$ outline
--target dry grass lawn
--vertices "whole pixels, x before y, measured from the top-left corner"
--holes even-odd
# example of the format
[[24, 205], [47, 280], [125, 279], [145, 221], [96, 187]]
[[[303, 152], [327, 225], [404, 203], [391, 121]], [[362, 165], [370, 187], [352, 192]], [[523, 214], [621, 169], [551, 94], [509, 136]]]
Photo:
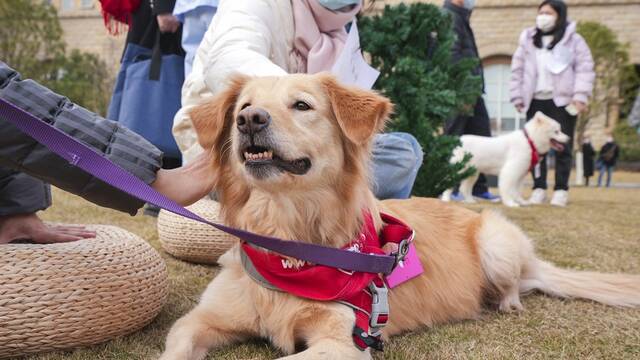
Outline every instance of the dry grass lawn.
[[[505, 315], [487, 311], [476, 320], [439, 326], [394, 338], [387, 345], [385, 352], [376, 354], [374, 359], [511, 359], [516, 358], [539, 359], [640, 359], [640, 310], [616, 309], [585, 301], [567, 301], [539, 295], [530, 295], [523, 300], [526, 310], [523, 314]], [[612, 272], [626, 272], [640, 274], [640, 190], [615, 189], [573, 188], [571, 192], [571, 205], [566, 210], [545, 206], [516, 209], [504, 209], [499, 205], [486, 204], [470, 206], [478, 210], [486, 206], [501, 209], [533, 238], [542, 257], [565, 267]], [[195, 265], [182, 262], [163, 254], [168, 265], [170, 277], [170, 294], [168, 302], [158, 317], [145, 328], [133, 334], [94, 347], [30, 357], [36, 359], [154, 359], [161, 351], [166, 334], [173, 322], [195, 305], [201, 292], [218, 271], [216, 267]], [[154, 225], [154, 219], [142, 216], [133, 217], [97, 207], [68, 194], [56, 190], [54, 199], [55, 205], [43, 214], [46, 220], [79, 223], [101, 223], [118, 225], [139, 235], [161, 251]], [[257, 359], [274, 358], [282, 354], [262, 340], [221, 349], [210, 354], [209, 359]], [[616, 174], [619, 181], [640, 182], [640, 174]]]

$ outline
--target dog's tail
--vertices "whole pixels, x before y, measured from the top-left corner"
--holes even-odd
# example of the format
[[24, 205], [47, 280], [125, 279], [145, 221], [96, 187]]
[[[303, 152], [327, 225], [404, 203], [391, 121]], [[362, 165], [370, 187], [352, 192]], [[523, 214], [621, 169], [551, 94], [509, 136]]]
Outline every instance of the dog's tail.
[[524, 277], [520, 284], [520, 292], [523, 293], [536, 289], [553, 296], [568, 298], [579, 298], [591, 300], [608, 305], [622, 307], [640, 307], [640, 275], [610, 274], [592, 272], [568, 270], [559, 268], [548, 262], [539, 259], [535, 259], [529, 275]]

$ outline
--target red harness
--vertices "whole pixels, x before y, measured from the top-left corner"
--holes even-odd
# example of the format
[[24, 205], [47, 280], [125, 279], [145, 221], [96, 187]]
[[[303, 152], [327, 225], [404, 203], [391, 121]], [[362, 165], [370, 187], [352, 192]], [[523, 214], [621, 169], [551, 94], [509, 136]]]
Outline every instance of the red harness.
[[533, 170], [540, 160], [540, 154], [539, 154], [535, 145], [529, 136], [525, 128], [523, 131], [524, 135], [528, 142], [531, 150], [531, 160], [530, 164], [529, 171]]
[[[277, 289], [303, 298], [321, 301], [337, 301], [353, 308], [356, 316], [353, 337], [355, 343], [362, 351], [369, 347], [382, 351], [381, 330], [388, 320], [387, 288], [379, 274], [360, 272], [352, 272], [326, 266], [311, 264], [301, 260], [285, 258], [275, 253], [267, 252], [243, 242], [242, 249], [257, 272], [264, 279], [256, 280], [260, 283], [266, 282]], [[389, 215], [380, 213], [385, 225], [378, 237], [371, 214], [367, 212], [365, 216], [365, 223], [361, 232], [355, 239], [343, 248], [352, 251], [377, 254], [385, 254], [381, 247], [388, 242], [399, 243], [410, 238], [413, 232], [407, 225]]]

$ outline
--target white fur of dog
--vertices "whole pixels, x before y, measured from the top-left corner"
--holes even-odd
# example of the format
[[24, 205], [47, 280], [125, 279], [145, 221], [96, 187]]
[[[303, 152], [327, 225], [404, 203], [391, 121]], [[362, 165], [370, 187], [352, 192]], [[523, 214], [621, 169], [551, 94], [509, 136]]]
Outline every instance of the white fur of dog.
[[[508, 134], [495, 137], [486, 137], [471, 135], [464, 135], [460, 137], [462, 145], [455, 149], [451, 159], [452, 163], [460, 162], [468, 152], [472, 157], [468, 164], [476, 169], [475, 173], [461, 182], [460, 187], [460, 192], [466, 202], [475, 202], [472, 193], [472, 188], [480, 173], [499, 176], [499, 194], [504, 205], [511, 207], [516, 207], [529, 204], [522, 196], [521, 191], [522, 186], [531, 165], [532, 150], [523, 131], [515, 131]], [[552, 148], [561, 151], [564, 145], [571, 138], [562, 132], [558, 122], [538, 111], [532, 120], [525, 123], [525, 129], [541, 157]], [[452, 189], [449, 189], [442, 194], [442, 201], [450, 201]]]

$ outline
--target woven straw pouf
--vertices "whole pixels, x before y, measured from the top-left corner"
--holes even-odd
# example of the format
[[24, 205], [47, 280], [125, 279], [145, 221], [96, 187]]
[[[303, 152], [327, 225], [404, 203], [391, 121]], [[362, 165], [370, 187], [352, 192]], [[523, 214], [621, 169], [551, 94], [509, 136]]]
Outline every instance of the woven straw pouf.
[[[163, 248], [166, 252], [179, 259], [195, 263], [216, 264], [219, 257], [232, 247], [235, 241], [233, 237], [209, 225], [185, 218], [167, 211], [161, 210], [157, 221], [158, 235]], [[193, 212], [210, 221], [218, 221], [219, 205], [215, 200], [203, 199], [187, 208]]]
[[152, 320], [160, 311], [166, 300], [168, 292], [168, 278], [166, 266], [159, 253], [143, 240], [137, 236], [117, 227], [97, 225], [86, 227], [97, 232], [97, 238], [68, 243], [43, 245], [31, 244], [12, 244], [0, 245], [0, 359], [47, 351], [65, 349], [95, 344], [138, 330]]

